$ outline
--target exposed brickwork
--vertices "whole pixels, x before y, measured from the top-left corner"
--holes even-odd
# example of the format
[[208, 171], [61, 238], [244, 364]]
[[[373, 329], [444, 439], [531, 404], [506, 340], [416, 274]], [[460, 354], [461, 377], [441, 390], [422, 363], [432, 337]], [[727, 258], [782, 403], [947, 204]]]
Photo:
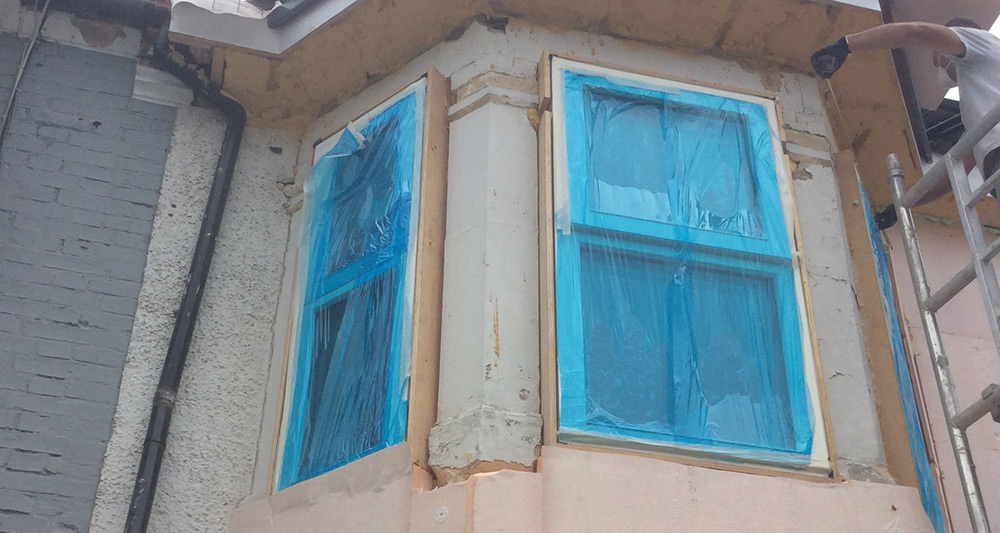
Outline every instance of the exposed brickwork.
[[[38, 43], [23, 82], [0, 164], [0, 532], [84, 531], [88, 529], [140, 287], [151, 227], [174, 119], [173, 109], [130, 99], [136, 61], [61, 45]], [[0, 33], [0, 95], [5, 103], [25, 43], [10, 35]]]

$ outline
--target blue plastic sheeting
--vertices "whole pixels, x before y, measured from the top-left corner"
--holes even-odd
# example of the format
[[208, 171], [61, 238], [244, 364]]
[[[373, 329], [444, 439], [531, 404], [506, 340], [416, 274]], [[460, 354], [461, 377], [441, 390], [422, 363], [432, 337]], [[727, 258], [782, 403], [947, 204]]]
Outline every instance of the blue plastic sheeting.
[[667, 445], [765, 462], [802, 466], [810, 463], [813, 434], [810, 401], [805, 382], [802, 331], [789, 241], [779, 193], [772, 140], [765, 108], [755, 103], [687, 90], [642, 85], [638, 82], [564, 71], [565, 136], [568, 173], [564, 205], [557, 205], [556, 276], [558, 365], [560, 378], [560, 440], [579, 442], [630, 441], [646, 446]]
[[881, 301], [891, 341], [894, 365], [903, 408], [911, 452], [914, 462], [922, 504], [937, 533], [946, 532], [943, 514], [929, 460], [914, 396], [914, 392], [894, 297], [886, 252], [881, 236], [871, 211], [865, 188], [859, 178], [858, 183], [860, 191], [881, 291]]
[[300, 295], [303, 305], [293, 393], [278, 489], [323, 473], [375, 451], [401, 442], [405, 438], [410, 334], [407, 322], [410, 311], [407, 259], [410, 252], [411, 211], [418, 201], [413, 190], [418, 189], [420, 158], [417, 141], [422, 139], [423, 95], [419, 90], [406, 96], [372, 118], [360, 132], [349, 126], [342, 134], [336, 145], [312, 167], [306, 182], [302, 255], [306, 283]]

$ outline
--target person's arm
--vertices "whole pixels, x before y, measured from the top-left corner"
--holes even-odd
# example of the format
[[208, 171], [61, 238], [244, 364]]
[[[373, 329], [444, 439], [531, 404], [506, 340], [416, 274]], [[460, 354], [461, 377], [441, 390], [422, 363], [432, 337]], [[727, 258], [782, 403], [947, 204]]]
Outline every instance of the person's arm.
[[920, 22], [886, 24], [845, 36], [838, 41], [819, 50], [812, 55], [811, 61], [815, 71], [821, 78], [829, 78], [842, 66], [850, 52], [909, 47], [917, 47], [927, 49], [938, 54], [952, 55], [962, 57], [965, 53], [965, 45], [953, 31], [942, 25]]
[[871, 50], [913, 47], [921, 48], [944, 55], [962, 56], [965, 52], [965, 45], [953, 31], [943, 25], [920, 22], [907, 22], [903, 23], [889, 23], [846, 36], [846, 41], [850, 51], [855, 52]]

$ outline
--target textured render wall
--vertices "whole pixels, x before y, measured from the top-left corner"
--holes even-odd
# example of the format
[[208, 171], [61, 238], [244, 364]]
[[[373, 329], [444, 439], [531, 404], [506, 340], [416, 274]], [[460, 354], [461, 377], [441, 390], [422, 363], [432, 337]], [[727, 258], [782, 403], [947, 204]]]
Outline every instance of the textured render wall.
[[[272, 329], [283, 267], [284, 246], [288, 236], [288, 218], [277, 182], [292, 171], [296, 144], [277, 132], [249, 128], [245, 133], [192, 345], [178, 396], [149, 531], [224, 531], [229, 512], [248, 493], [251, 484], [265, 388], [270, 362]], [[109, 444], [91, 529], [96, 532], [120, 531], [123, 527], [153, 395], [173, 324], [173, 316], [182, 294], [224, 128], [222, 116], [211, 110], [183, 106], [179, 111], [154, 224], [147, 267], [122, 382], [114, 430]]]
[[[891, 245], [889, 249], [901, 307], [904, 332], [909, 338], [909, 349], [916, 363], [917, 375], [930, 422], [930, 430], [943, 480], [943, 487], [956, 533], [972, 531], [959, 480], [937, 387], [898, 227], [894, 227], [884, 233]], [[973, 284], [962, 291], [939, 312], [937, 317], [956, 390], [960, 410], [968, 407], [989, 383], [1000, 383], [1000, 358], [994, 345], [987, 316], [978, 287]], [[947, 223], [915, 217], [916, 227], [928, 280], [932, 291], [938, 289], [971, 260], [965, 237], [959, 222]], [[988, 415], [968, 429], [967, 433], [983, 496], [994, 530], [1000, 517], [1000, 427]]]
[[[678, 77], [779, 94], [786, 128], [830, 146], [833, 138], [814, 77], [747, 66], [713, 57], [686, 53], [580, 32], [557, 32], [511, 20], [504, 30], [493, 30], [474, 23], [458, 40], [441, 44], [320, 119], [303, 139], [303, 146], [326, 135], [412, 81], [431, 66], [449, 77], [458, 100], [452, 109], [449, 181], [449, 201], [439, 418], [431, 445], [440, 452], [435, 460], [447, 467], [479, 461], [526, 462], [537, 443], [537, 427], [530, 416], [515, 416], [518, 439], [495, 440], [481, 447], [476, 427], [490, 429], [486, 414], [537, 413], [538, 376], [517, 372], [506, 356], [533, 358], [535, 346], [507, 349], [505, 342], [537, 334], [537, 308], [525, 304], [522, 313], [506, 313], [497, 305], [501, 371], [514, 370], [509, 379], [496, 371], [494, 309], [490, 299], [490, 282], [503, 280], [505, 295], [537, 275], [526, 266], [537, 261], [535, 250], [518, 245], [526, 236], [507, 230], [506, 224], [525, 222], [536, 215], [525, 199], [521, 180], [534, 175], [535, 145], [526, 141], [526, 107], [533, 103], [538, 62], [544, 50]], [[793, 147], [795, 188], [805, 244], [825, 382], [838, 455], [843, 473], [849, 479], [886, 480], [885, 460], [854, 296], [840, 201], [828, 149], [812, 147]], [[462, 254], [471, 246], [479, 251], [502, 250], [502, 263]], [[310, 153], [300, 152], [299, 168], [310, 166]], [[290, 196], [300, 191], [301, 182], [285, 189]], [[536, 295], [526, 290], [516, 298], [535, 299]], [[469, 426], [469, 420], [477, 417], [487, 423]], [[477, 216], [485, 220], [477, 229]], [[501, 405], [506, 411], [486, 407]]]
[[[52, 43], [38, 43], [23, 80], [0, 165], [0, 531], [85, 531], [89, 524], [138, 295], [153, 216], [174, 117], [173, 109], [130, 99], [136, 60]], [[5, 106], [24, 42], [0, 32], [0, 95]]]

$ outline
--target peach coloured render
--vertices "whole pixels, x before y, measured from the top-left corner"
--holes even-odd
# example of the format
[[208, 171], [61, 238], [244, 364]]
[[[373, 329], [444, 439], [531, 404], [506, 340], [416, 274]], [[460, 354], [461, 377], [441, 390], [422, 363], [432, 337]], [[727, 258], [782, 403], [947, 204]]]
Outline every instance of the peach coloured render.
[[409, 452], [404, 444], [372, 455], [353, 464], [234, 511], [229, 524], [229, 533], [254, 533], [346, 531], [378, 531], [388, 533], [542, 533], [684, 531], [801, 531], [837, 533], [851, 531], [922, 532], [934, 531], [920, 505], [919, 493], [913, 488], [863, 482], [835, 485], [720, 471], [619, 454], [586, 452], [555, 447], [542, 447], [540, 472], [530, 473], [507, 470], [473, 475], [465, 481], [429, 491], [410, 486]]

